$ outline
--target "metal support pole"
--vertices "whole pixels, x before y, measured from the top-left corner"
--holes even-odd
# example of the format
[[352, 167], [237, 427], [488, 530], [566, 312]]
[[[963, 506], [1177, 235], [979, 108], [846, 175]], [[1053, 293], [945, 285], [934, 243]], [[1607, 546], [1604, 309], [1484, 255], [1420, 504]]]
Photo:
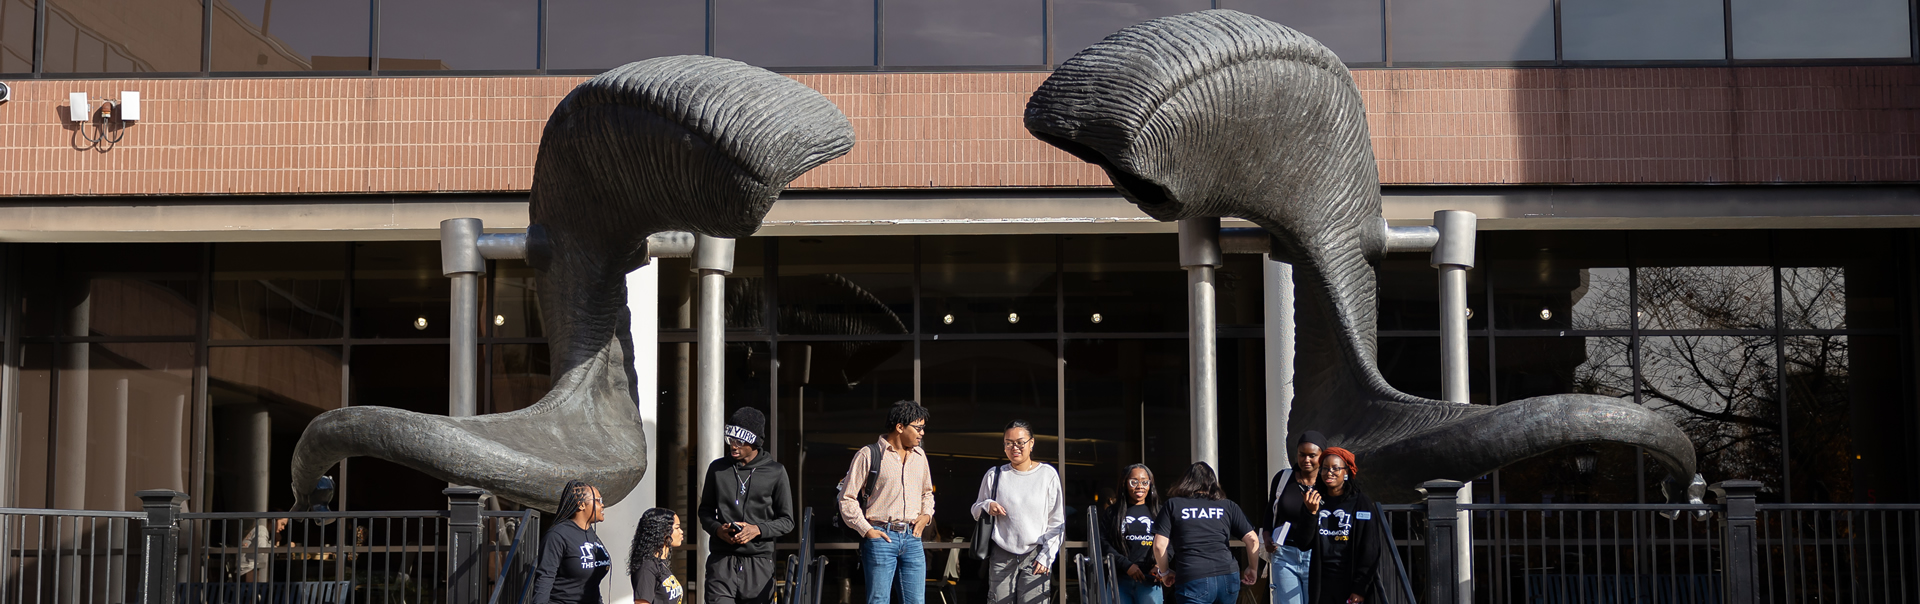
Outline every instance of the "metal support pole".
[[1205, 462], [1218, 471], [1218, 427], [1215, 269], [1223, 264], [1219, 242], [1220, 222], [1219, 218], [1197, 218], [1178, 221], [1178, 238], [1181, 267], [1188, 272], [1190, 392], [1192, 460], [1196, 462]]
[[472, 487], [454, 487], [442, 490], [449, 503], [448, 525], [449, 529], [448, 570], [449, 604], [480, 604], [487, 598], [484, 583], [487, 573], [482, 545], [485, 538], [481, 500], [487, 491]]
[[451, 279], [449, 315], [449, 415], [453, 417], [473, 416], [477, 413], [479, 281], [486, 267], [478, 244], [482, 231], [482, 220], [475, 218], [456, 218], [441, 221], [441, 248], [444, 274]]
[[1450, 604], [1472, 602], [1472, 599], [1458, 599], [1460, 593], [1453, 587], [1459, 583], [1448, 579], [1461, 567], [1455, 562], [1469, 553], [1458, 549], [1459, 518], [1458, 493], [1468, 485], [1459, 481], [1435, 480], [1422, 483], [1419, 488], [1425, 495], [1427, 518], [1427, 531], [1426, 535], [1428, 568], [1427, 594], [1422, 604]]
[[1757, 518], [1755, 498], [1762, 483], [1750, 480], [1729, 480], [1713, 484], [1710, 488], [1726, 507], [1721, 546], [1723, 557], [1723, 593], [1727, 604], [1753, 604], [1759, 602], [1758, 593], [1754, 586], [1758, 580], [1757, 569], [1757, 547], [1756, 530]]
[[[695, 467], [704, 467], [705, 463], [721, 458], [724, 404], [724, 311], [725, 277], [733, 271], [735, 239], [697, 235], [691, 266], [698, 276], [698, 297], [696, 313], [698, 351], [696, 364], [697, 426], [693, 439], [697, 443]], [[696, 565], [703, 565], [709, 554], [710, 536], [704, 531], [696, 531], [698, 535], [698, 549]], [[705, 474], [700, 472], [697, 480], [695, 493], [704, 493]], [[705, 592], [695, 591], [699, 600], [704, 601]]]
[[139, 584], [141, 592], [137, 601], [143, 604], [174, 604], [178, 601], [176, 586], [180, 579], [179, 572], [181, 557], [178, 553], [179, 531], [178, 520], [188, 495], [177, 491], [162, 489], [138, 491], [135, 495], [143, 501], [143, 511], [147, 514], [142, 531], [142, 545], [143, 559]]
[[[1471, 212], [1444, 210], [1434, 213], [1434, 226], [1438, 233], [1431, 257], [1432, 266], [1439, 270], [1441, 329], [1442, 399], [1460, 404], [1470, 404], [1468, 341], [1467, 336], [1468, 313], [1465, 272], [1474, 265], [1477, 216]], [[1457, 569], [1456, 595], [1461, 603], [1473, 601], [1471, 534], [1471, 516], [1459, 514], [1454, 534], [1457, 555], [1454, 559]], [[1457, 492], [1457, 497], [1467, 502], [1473, 502], [1472, 484], [1467, 482]]]
[[1290, 264], [1273, 260], [1264, 256], [1265, 338], [1267, 453], [1267, 469], [1270, 476], [1291, 467], [1289, 420], [1294, 391], [1295, 333], [1295, 310], [1293, 268]]

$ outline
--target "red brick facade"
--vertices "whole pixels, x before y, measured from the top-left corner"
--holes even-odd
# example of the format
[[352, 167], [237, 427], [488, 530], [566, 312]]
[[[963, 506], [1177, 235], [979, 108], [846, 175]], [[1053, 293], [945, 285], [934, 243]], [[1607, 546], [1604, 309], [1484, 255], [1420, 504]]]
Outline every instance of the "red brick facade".
[[[1743, 183], [1920, 182], [1920, 66], [1875, 67], [1496, 69], [1387, 69], [1358, 71], [1384, 184]], [[18, 81], [0, 114], [0, 196], [518, 191], [527, 189], [540, 130], [552, 105], [582, 78], [574, 77], [403, 78]], [[859, 142], [852, 153], [801, 178], [800, 188], [1105, 187], [1101, 172], [1029, 137], [1018, 119], [1028, 95], [1045, 73], [839, 74], [794, 76], [826, 94], [853, 119]], [[89, 149], [64, 116], [68, 91], [110, 98], [122, 89], [142, 92], [144, 119], [110, 150]]]

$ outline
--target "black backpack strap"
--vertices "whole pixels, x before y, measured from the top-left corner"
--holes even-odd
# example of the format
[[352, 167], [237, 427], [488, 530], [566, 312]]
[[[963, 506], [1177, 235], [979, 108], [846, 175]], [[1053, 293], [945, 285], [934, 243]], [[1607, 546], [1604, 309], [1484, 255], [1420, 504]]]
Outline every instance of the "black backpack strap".
[[863, 486], [860, 497], [864, 506], [866, 498], [871, 496], [880, 473], [883, 456], [882, 446], [877, 442], [866, 447], [869, 457], [869, 469], [867, 479]]

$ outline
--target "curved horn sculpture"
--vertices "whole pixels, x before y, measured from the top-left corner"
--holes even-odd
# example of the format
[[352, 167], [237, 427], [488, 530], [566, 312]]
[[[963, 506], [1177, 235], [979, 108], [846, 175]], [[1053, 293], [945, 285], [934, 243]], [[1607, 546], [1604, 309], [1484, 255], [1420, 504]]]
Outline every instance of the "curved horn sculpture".
[[1236, 217], [1254, 222], [1273, 235], [1275, 259], [1294, 263], [1298, 305], [1296, 394], [1289, 430], [1316, 429], [1364, 458], [1375, 495], [1386, 501], [1413, 498], [1419, 482], [1436, 478], [1471, 479], [1515, 461], [1569, 445], [1604, 441], [1640, 446], [1671, 470], [1668, 495], [1674, 497], [1675, 478], [1694, 476], [1695, 456], [1689, 440], [1677, 427], [1642, 406], [1595, 395], [1548, 395], [1493, 407], [1460, 405], [1402, 394], [1385, 382], [1376, 364], [1376, 280], [1371, 263], [1383, 252], [1384, 229], [1377, 171], [1360, 94], [1339, 57], [1315, 40], [1281, 25], [1231, 10], [1212, 10], [1157, 19], [1124, 29], [1069, 59], [1031, 96], [1024, 124], [1037, 137], [1105, 170], [1122, 195], [1162, 222], [1201, 217]]
[[526, 505], [552, 511], [565, 481], [579, 478], [604, 489], [610, 506], [632, 489], [648, 467], [632, 378], [625, 275], [648, 261], [647, 236], [659, 231], [684, 230], [720, 237], [745, 237], [755, 232], [776, 198], [792, 179], [852, 149], [852, 124], [824, 96], [790, 79], [733, 60], [679, 55], [628, 64], [584, 82], [557, 105], [543, 132], [531, 193], [529, 262], [538, 270], [538, 295], [557, 379], [553, 391], [529, 408], [508, 413], [456, 418], [378, 407], [352, 407], [326, 412], [307, 426], [291, 462], [297, 509], [305, 509], [316, 477], [347, 456], [372, 456], [393, 461], [449, 482], [477, 486]]

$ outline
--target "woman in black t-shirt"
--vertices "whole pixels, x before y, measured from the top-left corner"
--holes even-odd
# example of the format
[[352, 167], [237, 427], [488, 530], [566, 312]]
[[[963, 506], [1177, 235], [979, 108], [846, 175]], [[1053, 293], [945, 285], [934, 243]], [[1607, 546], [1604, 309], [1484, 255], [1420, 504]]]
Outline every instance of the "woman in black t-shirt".
[[[1176, 604], [1235, 604], [1241, 586], [1256, 583], [1261, 547], [1258, 534], [1238, 505], [1227, 499], [1214, 471], [1208, 464], [1201, 462], [1192, 465], [1184, 478], [1172, 489], [1153, 526], [1155, 570], [1163, 585], [1173, 587], [1170, 600]], [[1237, 537], [1247, 549], [1246, 565], [1235, 582], [1236, 566], [1229, 543]]]
[[1110, 530], [1105, 532], [1109, 545], [1108, 554], [1118, 572], [1119, 595], [1121, 604], [1162, 604], [1160, 587], [1154, 577], [1154, 562], [1152, 553], [1154, 538], [1153, 527], [1161, 507], [1151, 470], [1142, 464], [1133, 464], [1122, 475], [1121, 490], [1124, 494], [1120, 504], [1112, 506], [1109, 522]]
[[544, 535], [536, 569], [532, 603], [537, 604], [600, 604], [603, 600], [598, 586], [610, 569], [611, 559], [592, 525], [604, 520], [604, 506], [599, 490], [576, 479], [563, 486], [555, 522]]
[[684, 593], [683, 585], [673, 574], [667, 561], [671, 548], [683, 545], [684, 533], [679, 519], [673, 511], [662, 508], [653, 508], [644, 512], [637, 524], [629, 559], [629, 570], [636, 604], [682, 604]]
[[1318, 536], [1312, 559], [1309, 586], [1314, 604], [1362, 604], [1376, 594], [1376, 572], [1381, 558], [1379, 529], [1380, 519], [1375, 518], [1376, 506], [1351, 480], [1359, 474], [1353, 454], [1341, 447], [1326, 448], [1321, 459], [1321, 477], [1317, 487], [1322, 496], [1322, 501], [1308, 502], [1306, 507], [1318, 517]]

